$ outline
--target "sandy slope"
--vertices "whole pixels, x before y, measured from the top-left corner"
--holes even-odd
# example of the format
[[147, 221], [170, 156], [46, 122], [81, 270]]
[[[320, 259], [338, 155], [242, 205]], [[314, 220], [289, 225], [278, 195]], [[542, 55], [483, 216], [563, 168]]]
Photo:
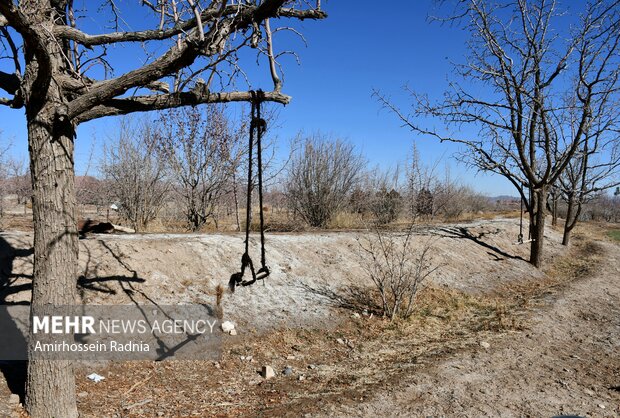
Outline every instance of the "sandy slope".
[[[195, 303], [214, 303], [213, 290], [217, 283], [226, 285], [231, 274], [239, 269], [240, 256], [243, 249], [242, 235], [151, 234], [147, 235], [95, 235], [80, 241], [80, 271], [87, 285], [80, 292], [85, 303], [119, 304], [154, 301], [160, 304]], [[271, 328], [277, 325], [296, 325], [328, 321], [331, 308], [316, 290], [321, 289], [337, 290], [352, 283], [365, 284], [359, 265], [359, 249], [356, 239], [362, 234], [349, 232], [300, 234], [269, 234], [267, 240], [267, 259], [273, 274], [265, 283], [242, 289], [224, 299], [224, 311], [227, 318], [242, 324]], [[496, 285], [540, 274], [527, 263], [514, 257], [527, 257], [527, 245], [515, 245], [519, 225], [513, 218], [473, 223], [419, 228], [416, 233], [415, 246], [421, 247], [428, 241], [432, 242], [434, 262], [443, 266], [432, 278], [437, 283], [473, 292], [487, 290]], [[0, 245], [4, 246], [0, 262], [15, 275], [30, 275], [32, 256], [27, 252], [33, 236], [27, 233], [0, 233]], [[6, 296], [7, 301], [28, 301], [28, 278], [16, 280], [12, 285], [17, 292]], [[546, 250], [549, 258], [561, 251], [558, 244], [559, 234], [549, 228]], [[251, 248], [258, 263], [258, 237], [251, 237]]]

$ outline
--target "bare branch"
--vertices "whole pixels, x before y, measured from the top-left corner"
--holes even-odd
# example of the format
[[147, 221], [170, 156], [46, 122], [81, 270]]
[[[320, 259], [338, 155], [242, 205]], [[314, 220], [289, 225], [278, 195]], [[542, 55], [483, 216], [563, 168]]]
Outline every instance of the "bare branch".
[[[158, 95], [138, 96], [121, 99], [111, 99], [106, 101], [101, 104], [90, 109], [79, 116], [76, 120], [80, 123], [86, 121], [106, 116], [121, 115], [136, 112], [143, 112], [153, 110], [159, 110], [179, 107], [183, 106], [210, 103], [243, 102], [247, 102], [252, 100], [252, 96], [250, 92], [246, 91], [232, 92], [210, 92], [198, 86], [191, 91]], [[278, 92], [263, 92], [262, 100], [271, 101], [284, 104], [289, 104], [290, 97]]]

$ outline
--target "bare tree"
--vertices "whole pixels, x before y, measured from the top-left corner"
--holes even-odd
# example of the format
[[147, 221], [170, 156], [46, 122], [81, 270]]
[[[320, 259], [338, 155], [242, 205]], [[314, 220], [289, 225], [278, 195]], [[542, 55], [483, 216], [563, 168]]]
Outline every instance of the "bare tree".
[[[277, 29], [270, 26], [269, 19], [321, 19], [327, 16], [320, 9], [320, 1], [314, 8], [305, 1], [266, 0], [246, 1], [200, 1], [146, 0], [132, 6], [104, 0], [103, 6], [84, 3], [77, 14], [72, 0], [34, 0], [24, 1], [0, 0], [0, 40], [5, 56], [0, 65], [0, 89], [7, 93], [0, 100], [0, 104], [17, 109], [24, 108], [27, 121], [31, 171], [33, 183], [33, 211], [35, 234], [32, 309], [45, 305], [71, 305], [76, 298], [78, 240], [74, 183], [74, 142], [79, 123], [103, 117], [207, 103], [253, 100], [251, 92], [237, 86], [246, 73], [242, 67], [249, 65], [238, 52], [249, 47], [257, 48], [273, 81], [273, 91], [260, 93], [260, 100], [288, 103], [290, 98], [282, 92], [282, 84], [276, 60], [280, 53], [273, 44]], [[26, 410], [33, 417], [77, 417], [73, 372], [70, 362], [32, 359], [28, 363]], [[136, 55], [142, 51], [136, 43], [148, 44], [145, 57], [124, 73], [107, 54], [114, 45], [134, 45]], [[141, 18], [141, 22], [128, 22], [130, 13], [122, 17], [123, 7], [140, 7], [147, 13], [133, 13]], [[85, 28], [93, 28], [92, 21], [112, 21], [105, 33], [91, 34]], [[149, 29], [132, 30], [131, 26]]]
[[287, 173], [286, 186], [286, 192], [292, 208], [298, 214], [310, 225], [316, 227], [324, 227], [334, 215], [346, 205], [350, 193], [353, 189], [361, 173], [363, 162], [361, 155], [356, 152], [353, 145], [340, 139], [332, 140], [318, 133], [306, 138], [301, 148], [293, 158]]
[[[452, 82], [442, 101], [435, 103], [424, 95], [411, 91], [414, 104], [411, 114], [403, 113], [384, 96], [378, 95], [380, 101], [392, 110], [412, 131], [463, 145], [468, 150], [462, 157], [477, 168], [504, 176], [515, 186], [525, 203], [530, 218], [531, 244], [530, 262], [537, 267], [541, 267], [543, 246], [546, 202], [549, 189], [558, 179], [582, 144], [591, 121], [596, 118], [595, 112], [607, 112], [612, 101], [607, 99], [618, 94], [620, 26], [619, 2], [615, 0], [596, 0], [585, 3], [583, 12], [568, 34], [561, 29], [569, 26], [563, 18], [568, 19], [555, 0], [538, 0], [530, 1], [460, 0], [456, 6], [458, 10], [451, 22], [462, 23], [469, 34], [467, 62], [454, 67], [461, 80]], [[422, 115], [443, 122], [444, 130], [421, 126], [418, 119]], [[568, 111], [577, 116], [577, 130], [566, 124]], [[476, 132], [463, 136], [463, 125]]]
[[155, 124], [144, 121], [138, 125], [127, 119], [123, 119], [120, 124], [118, 135], [112, 144], [105, 149], [100, 169], [109, 188], [109, 195], [116, 200], [120, 216], [129, 222], [136, 231], [144, 231], [157, 216], [170, 189], [170, 185], [165, 161], [158, 148], [160, 135]]
[[243, 138], [244, 126], [234, 128], [225, 113], [225, 108], [217, 105], [209, 105], [205, 108], [184, 108], [165, 112], [160, 121], [162, 131], [160, 147], [173, 175], [178, 190], [184, 201], [184, 210], [189, 230], [198, 231], [210, 217], [214, 217], [217, 204], [225, 193], [245, 153]]
[[[617, 129], [609, 129], [607, 122], [615, 122], [613, 117], [608, 113], [596, 115], [605, 119], [595, 121], [591, 125], [579, 150], [570, 161], [565, 171], [558, 179], [558, 188], [566, 205], [566, 214], [563, 232], [562, 245], [568, 245], [570, 240], [570, 234], [576, 225], [580, 217], [583, 205], [595, 198], [601, 193], [620, 185], [620, 144], [617, 134]], [[614, 131], [612, 135], [606, 136], [610, 131]]]

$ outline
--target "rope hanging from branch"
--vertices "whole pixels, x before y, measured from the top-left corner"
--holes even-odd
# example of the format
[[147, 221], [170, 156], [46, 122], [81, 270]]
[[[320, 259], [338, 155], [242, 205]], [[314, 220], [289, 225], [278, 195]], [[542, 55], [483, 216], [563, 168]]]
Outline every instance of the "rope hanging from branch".
[[[531, 242], [534, 241], [531, 237], [531, 231], [528, 227], [528, 239], [524, 241], [523, 228], [523, 222], [524, 204], [524, 200], [523, 196], [521, 196], [520, 203], [521, 207], [520, 208], [520, 217], [519, 232], [518, 239], [516, 244], [518, 245]], [[531, 203], [531, 199], [530, 197], [530, 201]]]
[[[229, 283], [230, 290], [234, 292], [236, 286], [247, 286], [252, 284], [269, 276], [270, 272], [266, 264], [266, 258], [264, 228], [263, 195], [263, 177], [262, 154], [262, 146], [261, 142], [262, 136], [266, 129], [266, 121], [261, 118], [261, 104], [263, 97], [263, 92], [259, 90], [257, 91], [251, 91], [252, 98], [251, 105], [251, 117], [248, 152], [248, 172], [246, 206], [245, 245], [245, 249], [241, 259], [241, 267], [240, 271], [231, 275]], [[256, 142], [257, 162], [257, 173], [259, 206], [261, 249], [261, 266], [256, 272], [252, 260], [249, 254], [249, 238], [251, 222], [253, 174], [253, 149]], [[245, 280], [243, 278], [245, 271], [249, 266], [251, 274], [251, 279]], [[256, 135], [256, 141], [254, 139]]]

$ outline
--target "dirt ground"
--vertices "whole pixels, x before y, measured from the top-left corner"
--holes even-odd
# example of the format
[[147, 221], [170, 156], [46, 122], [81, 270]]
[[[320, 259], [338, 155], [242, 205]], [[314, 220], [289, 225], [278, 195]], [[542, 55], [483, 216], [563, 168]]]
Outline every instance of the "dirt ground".
[[[226, 338], [221, 361], [105, 362], [81, 364], [76, 371], [79, 409], [84, 417], [213, 416], [547, 416], [575, 414], [592, 417], [620, 417], [620, 246], [583, 227], [568, 251], [559, 245], [560, 233], [548, 227], [545, 271], [534, 270], [525, 260], [527, 248], [513, 244], [519, 228], [515, 219], [499, 219], [417, 229], [416, 243], [432, 242], [434, 262], [442, 266], [419, 296], [416, 313], [410, 320], [391, 323], [374, 315], [341, 306], [351, 288], [368, 286], [358, 265], [356, 233], [270, 234], [268, 259], [274, 273], [264, 284], [242, 289], [224, 299], [224, 317], [235, 322], [240, 335]], [[95, 236], [80, 241], [81, 296], [86, 303], [119, 304], [130, 301], [166, 303], [212, 303], [214, 285], [224, 283], [236, 269], [243, 239], [238, 235], [153, 235]], [[0, 233], [1, 260], [11, 285], [1, 291], [3, 300], [17, 304], [28, 300], [31, 233]], [[0, 373], [0, 414], [19, 414], [20, 408], [7, 404], [10, 392]], [[258, 373], [262, 365], [272, 365], [278, 376], [265, 381]], [[88, 381], [84, 376], [94, 371], [107, 378], [99, 384]], [[280, 373], [287, 365], [293, 369], [289, 377]]]

